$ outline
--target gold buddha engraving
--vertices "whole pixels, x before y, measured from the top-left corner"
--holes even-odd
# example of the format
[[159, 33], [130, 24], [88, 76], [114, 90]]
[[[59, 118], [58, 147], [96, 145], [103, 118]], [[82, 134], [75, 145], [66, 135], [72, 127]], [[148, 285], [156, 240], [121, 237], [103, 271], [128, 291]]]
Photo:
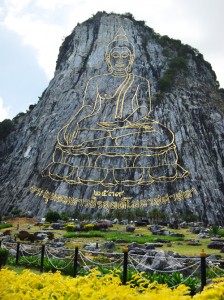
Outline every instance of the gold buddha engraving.
[[124, 186], [147, 185], [157, 182], [168, 182], [188, 176], [189, 172], [178, 164], [178, 157], [173, 133], [170, 129], [151, 118], [150, 81], [131, 72], [135, 56], [134, 46], [130, 43], [122, 26], [107, 47], [105, 57], [108, 67], [108, 73], [92, 77], [87, 83], [85, 89], [83, 103], [80, 109], [64, 127], [59, 131], [56, 144], [51, 163], [43, 170], [42, 175], [60, 181], [64, 181], [70, 184], [99, 185], [107, 187], [115, 186], [119, 184]]

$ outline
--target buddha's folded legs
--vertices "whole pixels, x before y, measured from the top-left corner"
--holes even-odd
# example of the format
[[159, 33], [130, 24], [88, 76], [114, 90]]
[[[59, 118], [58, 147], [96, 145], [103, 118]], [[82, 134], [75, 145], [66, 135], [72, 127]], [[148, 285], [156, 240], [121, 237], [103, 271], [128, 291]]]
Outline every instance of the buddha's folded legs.
[[[148, 184], [157, 181], [170, 181], [187, 176], [188, 172], [178, 165], [178, 160], [175, 143], [158, 149], [151, 149], [147, 152], [144, 146], [144, 153], [134, 154], [136, 153], [123, 154], [111, 152], [101, 154], [99, 149], [95, 152], [86, 153], [81, 151], [73, 153], [68, 150], [62, 149], [58, 144], [53, 156], [53, 162], [44, 170], [43, 175], [48, 176], [55, 180], [62, 180], [72, 184], [78, 184], [95, 185], [100, 184], [106, 186], [112, 186], [121, 183], [125, 185]], [[129, 147], [126, 151], [130, 151]]]

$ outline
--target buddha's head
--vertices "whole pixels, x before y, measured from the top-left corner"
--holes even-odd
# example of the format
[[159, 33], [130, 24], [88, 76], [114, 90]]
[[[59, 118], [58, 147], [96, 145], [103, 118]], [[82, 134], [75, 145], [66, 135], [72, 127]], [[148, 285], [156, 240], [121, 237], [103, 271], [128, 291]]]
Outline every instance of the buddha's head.
[[129, 42], [125, 32], [124, 31], [122, 27], [121, 27], [114, 38], [108, 45], [107, 50], [105, 56], [108, 67], [109, 72], [119, 75], [124, 75], [130, 72], [134, 60], [135, 54], [134, 48], [132, 44]]

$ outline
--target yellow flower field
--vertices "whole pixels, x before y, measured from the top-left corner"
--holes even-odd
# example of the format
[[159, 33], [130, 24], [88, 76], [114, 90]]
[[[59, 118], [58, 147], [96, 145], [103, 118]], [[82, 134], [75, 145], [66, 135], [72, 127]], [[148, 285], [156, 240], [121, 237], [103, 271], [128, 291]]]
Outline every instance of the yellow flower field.
[[61, 275], [60, 272], [52, 273], [45, 273], [38, 275], [28, 270], [24, 270], [20, 275], [13, 271], [6, 269], [2, 269], [0, 272], [0, 299], [3, 300], [49, 299], [66, 300], [86, 299], [91, 300], [130, 300], [135, 299], [146, 300], [186, 300], [190, 299], [201, 300], [224, 300], [224, 278], [217, 280], [210, 286], [205, 288], [203, 292], [191, 297], [188, 289], [186, 286], [182, 285], [172, 290], [165, 285], [160, 285], [155, 283], [151, 283], [147, 280], [143, 279], [137, 275], [132, 279], [136, 282], [138, 282], [137, 286], [130, 282], [126, 285], [122, 285], [119, 277], [112, 274], [105, 275], [104, 277], [99, 276], [99, 272], [94, 270], [88, 275], [75, 278], [67, 277]]

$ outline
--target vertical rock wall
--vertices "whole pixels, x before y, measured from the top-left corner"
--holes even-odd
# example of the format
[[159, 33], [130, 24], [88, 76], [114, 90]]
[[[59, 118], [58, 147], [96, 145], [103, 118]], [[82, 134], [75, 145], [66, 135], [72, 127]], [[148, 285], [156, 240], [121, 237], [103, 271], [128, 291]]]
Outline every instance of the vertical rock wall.
[[[102, 210], [133, 208], [149, 209], [157, 207], [169, 213], [177, 213], [181, 214], [196, 213], [203, 222], [224, 224], [224, 194], [223, 143], [224, 121], [223, 123], [224, 100], [223, 93], [218, 87], [215, 76], [209, 63], [204, 61], [202, 55], [194, 49], [168, 37], [162, 37], [140, 22], [135, 21], [130, 15], [122, 15], [99, 13], [92, 18], [77, 26], [70, 36], [66, 37], [60, 49], [54, 77], [33, 110], [20, 117], [13, 120], [13, 129], [7, 139], [1, 141], [0, 206], [3, 214], [9, 213], [12, 209], [19, 208], [25, 212], [30, 211], [36, 215], [44, 215], [48, 209], [63, 211], [74, 210], [74, 205], [83, 210]], [[92, 80], [101, 92], [115, 88], [117, 79], [112, 83], [100, 75], [108, 73], [108, 67], [104, 57], [108, 45], [114, 38], [122, 26], [130, 43], [134, 45], [135, 55], [131, 73], [135, 74], [133, 87], [143, 85], [150, 81], [151, 100], [150, 129], [146, 129], [145, 123], [135, 136], [130, 128], [122, 131], [125, 136], [131, 132], [127, 139], [121, 138], [115, 141], [120, 146], [109, 152], [109, 161], [102, 160], [102, 168], [113, 170], [113, 181], [108, 174], [109, 180], [95, 184], [88, 181], [88, 177], [101, 178], [104, 171], [99, 167], [102, 154], [107, 155], [109, 148], [102, 152], [103, 147], [96, 143], [83, 145], [82, 156], [78, 162], [77, 148], [67, 148], [70, 154], [62, 158], [59, 131], [68, 124], [83, 105], [84, 92], [89, 79], [98, 77]], [[146, 168], [150, 159], [160, 157], [149, 147], [144, 150], [146, 161], [143, 167], [142, 151], [138, 150], [139, 145], [161, 145], [166, 138], [161, 126], [154, 122], [158, 122], [173, 132], [176, 157], [176, 163], [185, 171], [190, 172], [184, 176], [172, 176], [173, 169], [153, 168], [159, 163], [152, 161], [150, 171]], [[145, 181], [137, 180], [139, 168], [131, 175], [127, 166], [137, 166], [139, 161], [141, 172], [144, 168]], [[81, 164], [88, 168], [79, 169], [76, 178], [69, 175], [71, 168], [65, 165], [76, 167]], [[51, 170], [52, 177], [42, 171], [53, 162], [55, 166]], [[150, 182], [149, 178], [154, 171], [161, 172], [160, 179], [154, 179]], [[161, 139], [147, 132], [160, 130]], [[106, 122], [110, 117], [106, 107], [102, 115], [108, 114]], [[130, 115], [128, 104], [123, 112]], [[89, 130], [95, 126], [89, 119]], [[57, 171], [59, 161], [64, 167]], [[107, 138], [107, 146], [114, 147]], [[91, 93], [89, 101], [95, 102]], [[64, 142], [63, 154], [67, 151]], [[169, 149], [167, 156], [174, 153]], [[89, 162], [97, 158], [97, 163]], [[124, 178], [131, 178], [128, 183]], [[81, 119], [87, 115], [83, 112]], [[77, 147], [73, 138], [73, 145]], [[127, 89], [126, 94], [132, 91]], [[126, 145], [125, 149], [119, 147]], [[171, 161], [172, 157], [166, 159]]]

